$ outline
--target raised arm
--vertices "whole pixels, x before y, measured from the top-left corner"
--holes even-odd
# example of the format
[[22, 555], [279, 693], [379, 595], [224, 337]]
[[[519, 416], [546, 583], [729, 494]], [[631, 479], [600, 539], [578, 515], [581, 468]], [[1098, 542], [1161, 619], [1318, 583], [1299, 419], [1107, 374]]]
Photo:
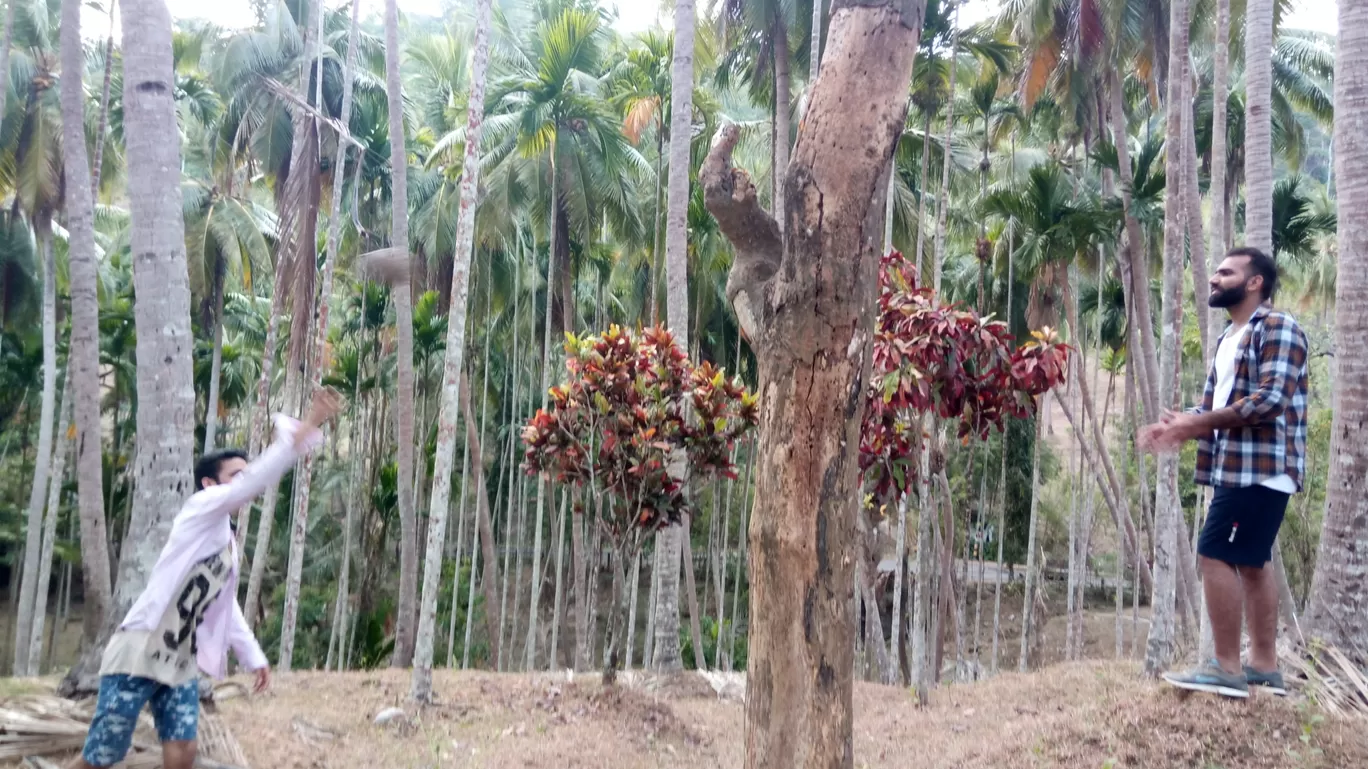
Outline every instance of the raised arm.
[[197, 493], [185, 512], [193, 515], [218, 514], [226, 515], [246, 505], [275, 483], [298, 458], [322, 444], [323, 438], [320, 426], [337, 414], [341, 408], [341, 398], [333, 390], [322, 390], [315, 398], [308, 414], [303, 421], [280, 415], [274, 416], [275, 440], [264, 452], [252, 461], [228, 483], [212, 486]]

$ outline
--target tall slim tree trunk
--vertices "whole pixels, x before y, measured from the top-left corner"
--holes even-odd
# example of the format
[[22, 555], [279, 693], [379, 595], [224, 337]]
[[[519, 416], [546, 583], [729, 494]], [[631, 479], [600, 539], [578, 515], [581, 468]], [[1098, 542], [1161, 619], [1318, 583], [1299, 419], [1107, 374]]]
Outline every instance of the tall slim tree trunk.
[[1038, 589], [1038, 573], [1037, 543], [1040, 490], [1040, 462], [1041, 444], [1045, 439], [1049, 410], [1043, 397], [1037, 407], [1032, 466], [1032, 495], [1028, 526], [1028, 539], [1025, 572], [1022, 623], [1018, 664], [1018, 672], [1025, 673], [1029, 671], [1031, 640], [1034, 632], [1036, 593]]
[[63, 682], [62, 693], [91, 692], [98, 686], [98, 667], [105, 643], [143, 588], [169, 533], [172, 520], [192, 488], [193, 434], [195, 402], [191, 366], [193, 343], [190, 320], [190, 302], [180, 190], [180, 140], [178, 135], [172, 65], [171, 16], [160, 0], [125, 0], [123, 17], [124, 117], [132, 253], [136, 296], [137, 360], [158, 364], [137, 368], [138, 402], [157, 406], [139, 409], [137, 417], [137, 446], [133, 475], [134, 489], [129, 535], [120, 558], [120, 574], [100, 642], [91, 645]]
[[959, 36], [958, 18], [960, 5], [956, 5], [949, 53], [950, 71], [948, 82], [946, 121], [942, 173], [940, 187], [941, 192], [937, 204], [937, 218], [935, 248], [935, 259], [931, 285], [939, 295], [941, 289], [941, 279], [945, 254], [945, 244], [948, 213], [952, 154], [951, 149], [955, 118], [955, 95], [957, 67], [955, 55], [957, 51]]
[[1339, 220], [1339, 274], [1336, 299], [1334, 416], [1330, 457], [1335, 457], [1329, 475], [1325, 515], [1306, 623], [1309, 633], [1355, 655], [1360, 663], [1368, 662], [1368, 596], [1364, 589], [1368, 571], [1368, 470], [1368, 453], [1361, 435], [1368, 420], [1368, 275], [1368, 3], [1363, 0], [1341, 0], [1335, 79], [1336, 120], [1334, 138]]
[[773, 134], [773, 209], [781, 231], [785, 230], [783, 211], [787, 173], [791, 156], [790, 129], [791, 81], [791, 54], [788, 42], [788, 32], [781, 6], [775, 3], [771, 32], [771, 39], [774, 73]]
[[1245, 109], [1244, 137], [1246, 218], [1245, 223], [1245, 244], [1272, 256], [1273, 176], [1271, 125], [1272, 64], [1271, 55], [1274, 42], [1275, 0], [1249, 0], [1245, 13]]
[[1197, 160], [1197, 144], [1193, 111], [1194, 88], [1192, 55], [1188, 54], [1183, 61], [1181, 104], [1184, 133], [1182, 142], [1183, 168], [1182, 190], [1192, 271], [1194, 305], [1202, 352], [1203, 370], [1207, 369], [1214, 354], [1211, 344], [1220, 334], [1212, 334], [1211, 312], [1205, 296], [1209, 293], [1209, 266], [1207, 260]]
[[[752, 768], [852, 767], [853, 561], [858, 552], [848, 506], [858, 487], [858, 441], [862, 403], [870, 374], [871, 326], [884, 202], [894, 146], [905, 119], [913, 63], [925, 7], [917, 1], [836, 0], [828, 39], [829, 56], [800, 131], [783, 198], [787, 237], [759, 206], [749, 177], [730, 168], [739, 129], [726, 125], [699, 173], [707, 206], [737, 250], [727, 292], [759, 361], [762, 406], [757, 494], [750, 539], [756, 561], [751, 576], [751, 602], [765, 610], [751, 615], [745, 767]], [[862, 109], [848, 109], [848, 95], [860, 92]]]
[[[1165, 198], [1164, 278], [1162, 330], [1163, 334], [1159, 380], [1160, 408], [1169, 409], [1175, 406], [1182, 322], [1182, 270], [1184, 257], [1185, 181], [1185, 141], [1183, 98], [1185, 88], [1181, 74], [1188, 56], [1188, 0], [1173, 0], [1170, 11], [1170, 46], [1169, 69], [1175, 76], [1170, 78], [1167, 101], [1166, 171], [1170, 180]], [[1160, 455], [1156, 503], [1153, 609], [1145, 659], [1145, 672], [1152, 676], [1161, 673], [1172, 661], [1175, 644], [1175, 606], [1179, 575], [1179, 539], [1183, 528], [1181, 504], [1178, 495], [1178, 459], [1174, 453]]]
[[43, 637], [50, 583], [54, 545], [60, 508], [61, 491], [65, 480], [67, 437], [70, 428], [72, 404], [72, 384], [69, 375], [61, 397], [59, 409], [59, 420], [54, 447], [52, 468], [49, 479], [43, 528], [43, 539], [38, 559], [39, 567], [36, 584], [33, 622], [30, 636], [27, 640], [28, 648], [27, 657], [29, 666], [26, 675], [32, 676], [41, 675]]
[[51, 465], [57, 380], [56, 315], [56, 263], [53, 246], [50, 216], [39, 214], [34, 221], [41, 261], [42, 291], [43, 388], [41, 398], [39, 438], [29, 498], [23, 565], [16, 629], [13, 670], [16, 675], [29, 675], [28, 643], [34, 620], [36, 597], [36, 586], [40, 557], [44, 505]]
[[458, 433], [461, 387], [464, 376], [464, 348], [470, 273], [474, 249], [474, 217], [478, 192], [479, 150], [484, 114], [484, 96], [489, 57], [489, 34], [492, 0], [479, 0], [476, 5], [476, 22], [471, 92], [468, 100], [467, 135], [460, 189], [461, 196], [452, 282], [432, 490], [430, 499], [428, 540], [411, 693], [415, 701], [431, 700], [431, 675], [438, 595], [441, 586], [442, 562], [455, 449]]
[[[1226, 195], [1228, 159], [1227, 142], [1227, 125], [1229, 94], [1229, 72], [1230, 0], [1216, 0], [1215, 39], [1213, 45], [1213, 78], [1212, 82], [1213, 108], [1209, 194], [1211, 219], [1208, 229], [1210, 244], [1207, 252], [1209, 273], [1214, 273], [1226, 250], [1225, 232], [1226, 228]], [[1208, 339], [1213, 342], [1220, 337], [1222, 325], [1221, 313], [1208, 313]], [[1199, 305], [1204, 301], [1201, 295], [1195, 298]]]
[[923, 115], [921, 164], [918, 184], [920, 188], [917, 221], [917, 233], [915, 263], [919, 270], [923, 264], [928, 184], [932, 110], [928, 108]]
[[206, 400], [204, 454], [214, 451], [218, 431], [222, 360], [223, 330], [223, 311], [226, 273], [226, 265], [222, 258], [216, 258], [213, 270], [212, 300], [213, 304], [213, 341], [209, 389]]
[[[93, 646], [105, 619], [112, 590], [103, 495], [97, 273], [94, 235], [92, 186], [86, 161], [84, 135], [83, 65], [84, 55], [80, 33], [80, 4], [75, 0], [64, 1], [61, 40], [62, 74], [61, 105], [63, 116], [63, 159], [71, 307], [71, 336], [67, 374], [72, 392], [72, 408], [77, 429], [75, 455], [80, 523], [83, 591], [83, 645]], [[0, 57], [0, 73], [9, 71]], [[7, 27], [5, 49], [9, 48]], [[7, 15], [13, 16], [13, 2]], [[0, 115], [4, 98], [0, 95]]]
[[[3, 40], [0, 40], [0, 72], [9, 74], [9, 56], [12, 43], [12, 36], [15, 11], [18, 3], [12, 2], [6, 4], [5, 17], [3, 31]], [[0, 88], [0, 115], [4, 115], [9, 88], [7, 84], [5, 88]]]
[[683, 523], [682, 550], [684, 577], [684, 587], [689, 604], [690, 618], [690, 630], [694, 651], [695, 668], [701, 670], [707, 669], [701, 630], [701, 615], [695, 578], [694, 562], [691, 545], [690, 526], [690, 516], [685, 514]]
[[[418, 560], [416, 516], [411, 486], [414, 478], [414, 390], [412, 302], [411, 285], [407, 278], [392, 287], [398, 331], [398, 350], [396, 414], [398, 467], [398, 502], [400, 521], [400, 571], [395, 650], [391, 663], [395, 667], [409, 667], [413, 659], [418, 606], [417, 593]], [[391, 247], [407, 258], [409, 253], [407, 182], [407, 166], [400, 71], [397, 0], [385, 0], [385, 54], [391, 175]]]
[[[1009, 442], [1008, 423], [1004, 423], [1001, 439], [1002, 447], [1000, 460], [998, 518], [995, 532], [997, 541], [997, 548], [991, 664], [991, 674], [996, 675], [999, 669], [1001, 629], [1002, 576], [1004, 570], [1005, 514], [1009, 499], [1007, 480], [1007, 465]], [[1004, 317], [1010, 333], [1012, 323], [1015, 276], [1013, 255], [1015, 248], [1015, 234], [1009, 234], [1008, 248], [1006, 253], [1007, 269], [1007, 299]], [[1015, 183], [1015, 158], [1016, 136], [1014, 131], [1012, 139], [1012, 178]]]
[[[95, 153], [91, 165], [91, 179], [90, 186], [93, 200], [98, 200], [102, 172], [105, 146], [107, 142], [109, 108], [113, 66], [114, 32], [116, 0], [109, 2], [109, 29], [104, 50], [104, 72], [100, 102], [100, 113], [95, 136]], [[0, 110], [3, 110], [3, 97], [0, 97]], [[68, 217], [70, 212], [68, 207]]]
[[[669, 171], [667, 186], [666, 236], [667, 324], [675, 338], [686, 343], [689, 338], [687, 215], [689, 200], [690, 152], [692, 110], [695, 9], [693, 0], [680, 0], [675, 7], [675, 34], [671, 78], [671, 111]], [[656, 670], [668, 673], [678, 672], [682, 666], [679, 637], [680, 560], [688, 533], [683, 524], [675, 524], [657, 533], [657, 546], [664, 555], [657, 558], [654, 659], [649, 661]], [[776, 95], [773, 134], [776, 193], [781, 187], [778, 170], [787, 157], [787, 121], [782, 119]], [[672, 463], [672, 467], [682, 467], [681, 463]]]
[[[499, 651], [499, 618], [495, 609], [497, 605], [497, 588], [499, 580], [491, 515], [481, 438], [484, 420], [482, 406], [481, 431], [477, 434], [470, 403], [469, 387], [463, 387], [460, 391], [471, 454], [471, 463], [478, 474], [476, 525], [482, 557], [484, 561], [480, 582], [484, 600], [486, 628], [489, 638], [491, 661], [497, 660]], [[462, 658], [469, 654], [469, 629], [467, 629], [466, 651]], [[472, 560], [472, 592], [474, 588], [475, 562]], [[467, 617], [473, 617], [473, 598]]]
[[1117, 152], [1123, 205], [1126, 242], [1119, 252], [1123, 276], [1129, 291], [1128, 299], [1134, 302], [1137, 314], [1135, 326], [1140, 342], [1136, 357], [1140, 364], [1137, 384], [1146, 413], [1152, 419], [1158, 418], [1158, 358], [1154, 336], [1149, 290], [1149, 278], [1147, 252], [1139, 222], [1131, 212], [1133, 178], [1129, 152], [1129, 139], [1125, 109], [1119, 81], [1113, 80], [1110, 88], [1112, 103], [1112, 129]]
[[809, 63], [810, 67], [808, 87], [809, 94], [818, 77], [820, 71], [823, 18], [823, 0], [813, 0], [812, 4], [813, 8], [811, 28]]

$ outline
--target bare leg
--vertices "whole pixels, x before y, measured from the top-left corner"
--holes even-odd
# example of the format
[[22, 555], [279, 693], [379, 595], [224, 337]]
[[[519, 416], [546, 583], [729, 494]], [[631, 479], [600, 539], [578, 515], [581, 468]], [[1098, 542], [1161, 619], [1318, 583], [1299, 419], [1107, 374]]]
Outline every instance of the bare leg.
[[1248, 629], [1251, 639], [1250, 666], [1259, 672], [1271, 672], [1277, 669], [1276, 643], [1278, 627], [1278, 605], [1279, 600], [1277, 584], [1273, 570], [1266, 566], [1262, 568], [1242, 567], [1239, 572], [1243, 585], [1245, 610], [1248, 618]]
[[1234, 673], [1241, 671], [1240, 656], [1240, 645], [1243, 597], [1240, 576], [1235, 569], [1227, 563], [1202, 556], [1200, 560], [1203, 576], [1203, 586], [1212, 627], [1216, 658], [1221, 667], [1227, 672]]
[[197, 745], [195, 741], [168, 741], [162, 743], [164, 769], [193, 769], [197, 751]]

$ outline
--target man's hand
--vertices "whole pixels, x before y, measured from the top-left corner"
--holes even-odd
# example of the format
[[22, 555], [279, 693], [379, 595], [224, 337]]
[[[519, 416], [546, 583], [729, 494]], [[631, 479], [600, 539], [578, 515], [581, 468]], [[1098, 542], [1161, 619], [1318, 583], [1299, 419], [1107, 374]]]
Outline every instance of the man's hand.
[[261, 694], [269, 689], [271, 679], [269, 666], [264, 666], [254, 672], [255, 679], [253, 689], [253, 694]]
[[323, 425], [343, 410], [345, 403], [343, 396], [334, 389], [329, 387], [322, 388], [315, 393], [309, 411], [303, 421], [302, 428], [296, 433], [296, 444], [301, 445]]
[[1206, 430], [1196, 415], [1169, 411], [1164, 414], [1160, 421], [1142, 428], [1137, 439], [1139, 447], [1142, 451], [1153, 453], [1166, 453], [1179, 450], [1184, 442], [1201, 437]]

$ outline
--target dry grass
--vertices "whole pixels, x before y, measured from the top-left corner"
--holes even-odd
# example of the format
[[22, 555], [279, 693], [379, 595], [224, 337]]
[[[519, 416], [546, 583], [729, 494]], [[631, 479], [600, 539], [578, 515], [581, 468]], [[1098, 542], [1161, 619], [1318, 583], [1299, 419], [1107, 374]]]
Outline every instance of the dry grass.
[[[416, 713], [406, 702], [408, 675], [393, 670], [370, 673], [281, 675], [271, 697], [224, 702], [222, 710], [254, 767], [316, 769], [360, 767], [607, 767], [618, 769], [653, 767], [738, 767], [742, 762], [744, 706], [717, 699], [705, 685], [604, 692], [593, 677], [533, 676], [437, 672], [435, 684], [439, 704]], [[930, 709], [920, 710], [905, 690], [858, 683], [854, 692], [856, 767], [979, 768], [1078, 767], [1082, 769], [1255, 769], [1368, 766], [1368, 737], [1362, 723], [1320, 715], [1307, 704], [1257, 696], [1246, 704], [1179, 695], [1142, 679], [1131, 663], [1090, 662], [1056, 666], [1027, 676], [1008, 674], [984, 683], [946, 687], [935, 693]], [[415, 716], [409, 726], [372, 726], [374, 714], [396, 704]]]
[[[650, 677], [625, 675], [626, 685], [612, 692], [601, 689], [596, 675], [507, 675], [436, 671], [436, 705], [417, 710], [407, 700], [409, 677], [403, 670], [365, 673], [278, 675], [273, 692], [265, 697], [227, 699], [218, 705], [222, 722], [231, 728], [254, 769], [427, 769], [431, 767], [545, 767], [698, 769], [741, 766], [744, 738], [744, 705], [719, 698], [704, 680], [690, 674], [667, 684]], [[1055, 665], [1028, 675], [1006, 674], [982, 683], [946, 686], [934, 692], [930, 708], [920, 710], [907, 690], [859, 683], [855, 684], [854, 765], [860, 769], [1035, 769], [1039, 767], [1098, 769], [1318, 769], [1368, 767], [1368, 731], [1363, 720], [1325, 714], [1306, 700], [1281, 700], [1265, 695], [1241, 703], [1200, 696], [1185, 697], [1142, 678], [1135, 662], [1094, 661]], [[372, 724], [377, 713], [393, 705], [405, 709], [409, 720], [383, 727]]]

